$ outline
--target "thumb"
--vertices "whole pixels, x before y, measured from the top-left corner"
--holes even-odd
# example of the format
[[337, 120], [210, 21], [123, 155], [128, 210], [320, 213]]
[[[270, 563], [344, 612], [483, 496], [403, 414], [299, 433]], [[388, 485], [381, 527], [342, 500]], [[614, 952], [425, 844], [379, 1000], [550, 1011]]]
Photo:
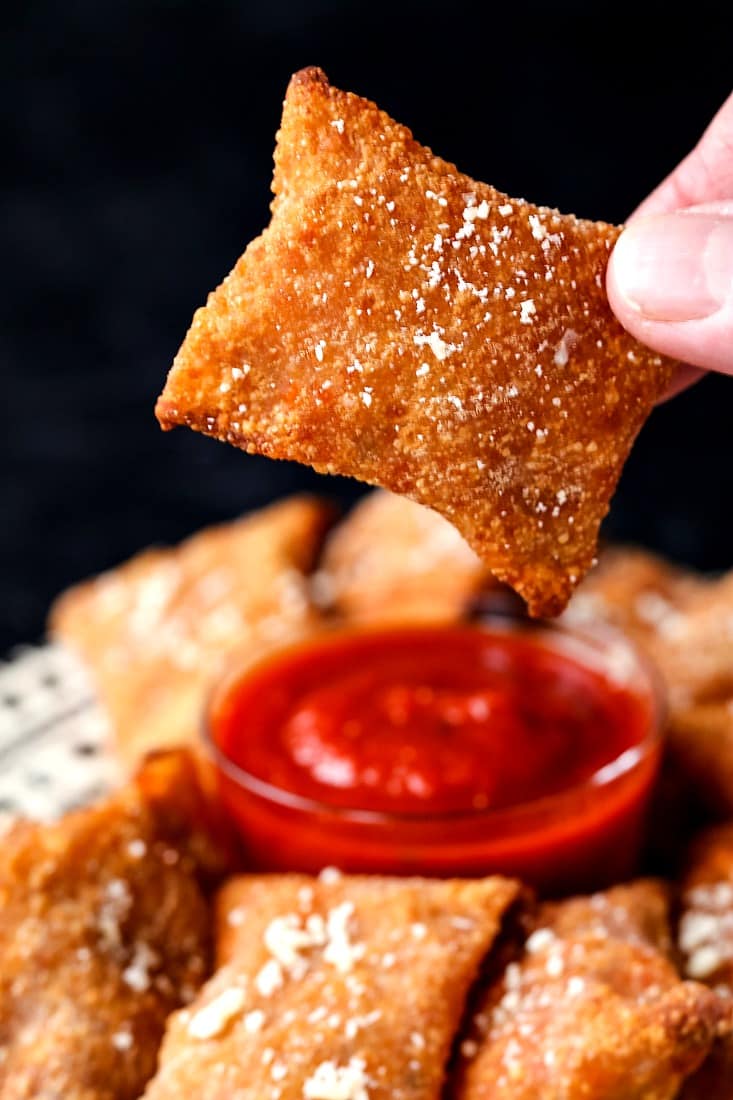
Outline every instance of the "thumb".
[[607, 276], [607, 290], [611, 306], [620, 321], [636, 338], [658, 351], [698, 367], [733, 374], [733, 202], [725, 201], [685, 209], [677, 212], [637, 217], [619, 238], [610, 259]]

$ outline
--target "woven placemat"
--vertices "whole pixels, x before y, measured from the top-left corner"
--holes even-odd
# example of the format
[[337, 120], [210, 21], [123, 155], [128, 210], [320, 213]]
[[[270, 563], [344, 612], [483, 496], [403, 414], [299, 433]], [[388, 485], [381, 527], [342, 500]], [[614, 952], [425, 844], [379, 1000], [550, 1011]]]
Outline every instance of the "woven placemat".
[[55, 643], [16, 651], [0, 667], [0, 819], [19, 814], [41, 820], [51, 820], [68, 810], [97, 798], [119, 779], [117, 766], [108, 751], [108, 724], [97, 702], [85, 670], [73, 654]]

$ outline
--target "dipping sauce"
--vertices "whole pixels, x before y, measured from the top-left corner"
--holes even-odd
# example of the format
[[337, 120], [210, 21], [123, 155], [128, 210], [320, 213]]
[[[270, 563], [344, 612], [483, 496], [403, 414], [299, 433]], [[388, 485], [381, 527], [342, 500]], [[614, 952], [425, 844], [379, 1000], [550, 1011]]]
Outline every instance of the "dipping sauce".
[[655, 693], [631, 659], [622, 678], [613, 674], [611, 663], [555, 628], [516, 630], [465, 625], [341, 632], [288, 650], [232, 676], [214, 694], [208, 718], [225, 803], [238, 824], [251, 858], [259, 867], [314, 870], [330, 863], [349, 870], [434, 874], [511, 873], [550, 889], [621, 878], [632, 870], [641, 835], [644, 808], [657, 765]]

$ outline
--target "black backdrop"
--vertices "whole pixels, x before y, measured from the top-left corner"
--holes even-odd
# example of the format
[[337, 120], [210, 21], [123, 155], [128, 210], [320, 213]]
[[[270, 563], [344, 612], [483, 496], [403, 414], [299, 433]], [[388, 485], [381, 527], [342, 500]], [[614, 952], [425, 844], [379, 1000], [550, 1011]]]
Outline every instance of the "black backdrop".
[[[56, 0], [6, 4], [0, 46], [0, 108], [3, 130], [0, 362], [3, 401], [0, 446], [0, 649], [40, 636], [48, 602], [60, 588], [153, 542], [174, 540], [204, 523], [229, 517], [300, 487], [318, 488], [347, 503], [361, 490], [352, 483], [322, 479], [298, 467], [251, 458], [185, 431], [163, 436], [152, 417], [153, 402], [193, 311], [267, 219], [273, 138], [289, 73], [306, 64], [320, 64], [335, 83], [374, 98], [438, 152], [507, 191], [592, 217], [620, 220], [688, 149], [732, 85], [730, 4], [696, 4], [677, 17], [672, 5], [517, 4], [428, 2], [226, 2]], [[654, 413], [628, 465], [606, 529], [611, 536], [637, 540], [704, 568], [727, 567], [733, 559], [732, 381], [713, 378]]]

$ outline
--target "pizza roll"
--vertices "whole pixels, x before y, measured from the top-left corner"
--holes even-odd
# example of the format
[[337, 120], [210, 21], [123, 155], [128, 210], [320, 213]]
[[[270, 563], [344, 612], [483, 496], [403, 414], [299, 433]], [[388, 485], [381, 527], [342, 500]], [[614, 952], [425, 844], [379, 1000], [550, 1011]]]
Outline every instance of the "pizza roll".
[[631, 546], [614, 546], [603, 550], [597, 565], [584, 580], [565, 614], [567, 621], [573, 623], [602, 620], [622, 629], [638, 641], [656, 638], [660, 634], [675, 630], [682, 616], [706, 583], [703, 578], [648, 551]]
[[67, 1100], [136, 1100], [154, 1070], [160, 1041], [168, 1013], [192, 998], [209, 971], [211, 916], [200, 882], [201, 872], [213, 869], [209, 839], [182, 820], [183, 807], [193, 808], [199, 795], [190, 788], [195, 776], [186, 761], [175, 759], [153, 764], [142, 780], [94, 807], [73, 812], [52, 826], [18, 822], [4, 835], [0, 855], [0, 1097], [63, 1097]]
[[506, 880], [452, 881], [338, 877], [324, 873], [319, 880], [297, 875], [241, 877], [228, 882], [219, 899], [219, 969], [194, 1002], [171, 1020], [162, 1049], [159, 1072], [147, 1089], [146, 1100], [185, 1095], [189, 1100], [270, 1097], [274, 1100], [379, 1100], [397, 1097], [407, 1100], [440, 1098], [452, 1044], [461, 1021], [468, 991], [499, 930], [502, 917], [517, 897], [517, 885]]
[[682, 885], [682, 903], [678, 931], [678, 944], [686, 975], [712, 985], [721, 998], [726, 1011], [720, 1024], [716, 1041], [708, 1058], [682, 1091], [680, 1100], [729, 1100], [733, 1095], [733, 825], [723, 825], [705, 831], [692, 845]]
[[116, 746], [122, 758], [132, 765], [150, 751], [192, 742], [198, 734], [207, 688], [235, 653], [252, 660], [273, 646], [305, 636], [318, 625], [319, 615], [311, 600], [307, 572], [312, 568], [332, 512], [315, 500], [294, 497], [229, 524], [206, 528], [174, 548], [145, 551], [121, 566], [65, 593], [51, 610], [50, 632], [79, 652], [90, 667], [101, 698], [111, 717]]
[[492, 584], [491, 575], [455, 528], [435, 512], [409, 500], [384, 491], [377, 491], [367, 495], [329, 535], [315, 580], [324, 603], [351, 622], [438, 620], [456, 621], [464, 615], [475, 598]]
[[700, 985], [681, 981], [668, 955], [670, 944], [665, 890], [659, 884], [644, 881], [595, 895], [541, 906], [523, 951], [488, 988], [474, 1015], [474, 1029], [461, 1046], [462, 1060], [453, 1097], [458, 1100], [576, 1100], [673, 1100], [683, 1080], [697, 1068], [710, 1049], [721, 1014], [717, 997]]
[[435, 509], [452, 522], [496, 577], [523, 595], [533, 615], [558, 613], [593, 560], [599, 527], [634, 438], [675, 367], [635, 341], [612, 315], [603, 286], [608, 257], [620, 230], [510, 198], [441, 160], [370, 102], [330, 87], [322, 71], [307, 68], [291, 79], [278, 136], [271, 223], [195, 316], [157, 405], [157, 416], [165, 428], [183, 424], [252, 452], [294, 460], [390, 489]]
[[683, 957], [685, 971], [690, 977], [727, 988], [733, 993], [733, 824], [725, 824], [708, 829], [696, 839], [691, 847], [682, 884], [682, 910], [679, 927], [679, 947]]
[[717, 579], [696, 575], [643, 551], [619, 547], [604, 553], [599, 564], [584, 583], [566, 614], [569, 622], [605, 621], [624, 630], [658, 668], [667, 691], [669, 752], [673, 766], [688, 785], [692, 786], [701, 805], [725, 817], [733, 813], [733, 571]]

